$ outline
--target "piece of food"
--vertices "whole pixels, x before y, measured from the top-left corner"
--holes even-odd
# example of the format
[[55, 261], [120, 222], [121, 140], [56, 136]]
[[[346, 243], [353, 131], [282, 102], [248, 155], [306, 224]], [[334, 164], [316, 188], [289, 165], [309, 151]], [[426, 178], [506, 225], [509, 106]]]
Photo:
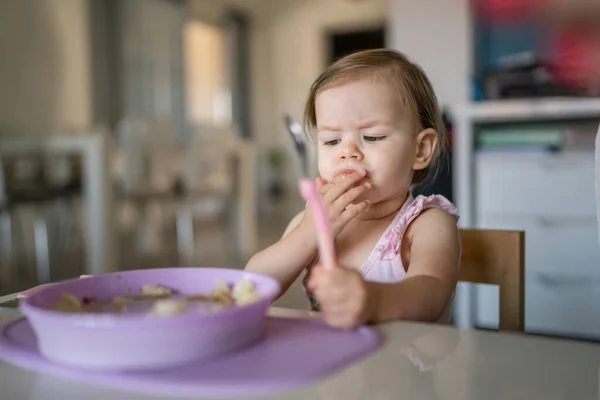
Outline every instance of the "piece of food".
[[242, 278], [236, 284], [233, 289], [232, 295], [237, 305], [244, 305], [249, 304], [259, 299], [258, 295], [254, 289], [254, 285], [249, 280]]
[[58, 299], [54, 305], [53, 305], [52, 309], [56, 311], [69, 312], [81, 312], [83, 309], [82, 305], [78, 298], [71, 294], [67, 293], [61, 293]]
[[213, 294], [216, 293], [228, 293], [231, 291], [230, 286], [225, 280], [217, 280], [215, 286], [215, 287], [212, 292]]
[[155, 302], [150, 310], [150, 314], [156, 316], [164, 317], [165, 316], [170, 316], [179, 314], [183, 312], [187, 309], [187, 301], [183, 300], [166, 299], [162, 299]]
[[148, 296], [167, 297], [171, 295], [172, 293], [171, 289], [154, 284], [147, 284], [142, 287], [141, 291], [141, 295]]
[[117, 296], [113, 298], [112, 303], [115, 306], [121, 308], [125, 308], [130, 306], [134, 304], [135, 303], [135, 299], [131, 297], [123, 296]]
[[193, 294], [195, 295], [191, 295], [185, 296], [185, 300], [190, 301], [209, 301], [211, 300], [211, 296], [210, 295], [200, 294]]
[[149, 284], [142, 287], [139, 294], [127, 295], [116, 296], [112, 301], [113, 305], [120, 307], [126, 307], [132, 305], [136, 301], [151, 300], [167, 298], [171, 297], [172, 293], [171, 289], [154, 284]]
[[226, 281], [222, 280], [218, 280], [215, 285], [215, 287], [208, 296], [210, 301], [215, 302], [219, 304], [226, 305], [233, 305], [235, 302], [231, 294], [230, 285]]
[[216, 303], [227, 306], [235, 304], [235, 300], [229, 292], [217, 291], [212, 293], [211, 292], [210, 298], [209, 296], [210, 301]]

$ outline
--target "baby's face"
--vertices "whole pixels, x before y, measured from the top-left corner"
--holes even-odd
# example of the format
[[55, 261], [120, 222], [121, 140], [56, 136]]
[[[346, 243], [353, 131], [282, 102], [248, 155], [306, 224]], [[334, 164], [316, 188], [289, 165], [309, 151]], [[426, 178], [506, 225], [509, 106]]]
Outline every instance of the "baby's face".
[[315, 104], [317, 121], [318, 165], [320, 176], [328, 182], [343, 178], [344, 174], [359, 168], [367, 170], [366, 180], [374, 186], [366, 195], [355, 202], [370, 200], [372, 204], [404, 195], [410, 186], [413, 166], [417, 150], [417, 140], [412, 123], [398, 105], [399, 99], [390, 86], [366, 80], [361, 80], [325, 90], [318, 95]]

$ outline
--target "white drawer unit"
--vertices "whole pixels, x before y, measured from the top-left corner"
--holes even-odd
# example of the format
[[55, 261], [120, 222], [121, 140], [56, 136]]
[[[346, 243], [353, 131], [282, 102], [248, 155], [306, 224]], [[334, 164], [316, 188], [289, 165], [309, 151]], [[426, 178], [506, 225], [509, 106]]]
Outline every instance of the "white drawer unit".
[[[528, 272], [526, 276], [525, 293], [525, 328], [526, 332], [594, 339], [600, 339], [600, 277], [579, 274], [565, 273]], [[499, 303], [497, 286], [487, 285], [477, 285], [476, 326], [494, 329], [498, 327], [498, 311]]]
[[600, 247], [598, 243], [597, 223], [594, 216], [567, 216], [532, 213], [481, 212], [477, 212], [477, 226], [481, 228], [515, 230], [525, 230], [526, 271], [587, 273], [600, 276]]
[[[566, 154], [523, 154], [479, 153], [475, 159], [475, 221], [477, 227], [493, 229], [525, 230], [526, 271], [525, 294], [525, 326], [527, 331], [541, 333], [600, 339], [600, 247], [598, 243], [595, 190], [594, 156], [592, 152]], [[479, 284], [476, 289], [475, 323], [479, 326], [494, 328], [498, 326], [498, 287]]]
[[595, 168], [594, 155], [592, 151], [565, 154], [553, 153], [480, 153], [476, 156], [475, 164], [476, 184], [476, 206], [478, 210], [496, 212], [525, 213], [536, 212], [546, 214], [592, 216], [596, 216], [595, 189]]

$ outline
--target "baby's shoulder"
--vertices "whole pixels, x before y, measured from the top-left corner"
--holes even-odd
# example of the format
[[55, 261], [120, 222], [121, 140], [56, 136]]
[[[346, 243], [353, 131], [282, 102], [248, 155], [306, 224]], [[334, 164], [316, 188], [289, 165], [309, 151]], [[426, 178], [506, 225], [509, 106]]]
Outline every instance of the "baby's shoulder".
[[415, 233], [427, 235], [446, 230], [456, 231], [459, 216], [457, 208], [446, 198], [440, 195], [436, 195], [426, 196], [420, 195], [409, 205], [403, 217], [407, 223], [405, 227], [407, 236], [411, 238]]
[[412, 219], [419, 216], [427, 211], [427, 214], [431, 214], [434, 209], [433, 214], [443, 215], [445, 214], [451, 216], [455, 223], [459, 218], [458, 210], [454, 204], [444, 196], [436, 194], [428, 196], [421, 195], [417, 196], [408, 206], [404, 214], [405, 218]]
[[441, 225], [455, 227], [457, 226], [457, 216], [441, 208], [430, 208], [423, 210], [408, 228], [416, 226], [424, 226], [433, 228], [438, 227]]
[[461, 250], [460, 236], [457, 222], [458, 216], [454, 209], [447, 207], [429, 207], [424, 209], [410, 225], [406, 232], [406, 240], [402, 247], [406, 252], [405, 257], [410, 265], [417, 258], [428, 260], [426, 264], [433, 262], [439, 266], [450, 266], [456, 269]]

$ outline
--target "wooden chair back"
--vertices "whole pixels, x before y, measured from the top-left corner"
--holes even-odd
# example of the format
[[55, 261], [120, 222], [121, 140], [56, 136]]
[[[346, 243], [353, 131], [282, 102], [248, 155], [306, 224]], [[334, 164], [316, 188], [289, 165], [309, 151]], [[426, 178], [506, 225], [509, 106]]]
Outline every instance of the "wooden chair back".
[[462, 252], [458, 281], [499, 285], [499, 330], [504, 331], [511, 331], [524, 332], [524, 281], [525, 255], [524, 251], [525, 237], [524, 231], [489, 230], [484, 229], [460, 229]]

